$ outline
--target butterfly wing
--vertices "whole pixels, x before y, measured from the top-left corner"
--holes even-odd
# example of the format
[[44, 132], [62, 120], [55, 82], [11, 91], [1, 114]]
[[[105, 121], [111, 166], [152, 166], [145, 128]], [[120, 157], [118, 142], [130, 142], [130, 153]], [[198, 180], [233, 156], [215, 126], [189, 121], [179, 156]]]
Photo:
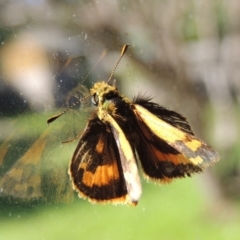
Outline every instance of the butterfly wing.
[[128, 193], [125, 182], [118, 148], [113, 134], [109, 125], [100, 121], [97, 116], [94, 116], [88, 123], [83, 133], [73, 156], [69, 169], [69, 173], [73, 183], [73, 186], [78, 193], [80, 197], [87, 198], [92, 202], [101, 202], [122, 203], [126, 202]]
[[0, 198], [10, 201], [22, 201], [26, 202], [39, 200], [46, 202], [63, 202], [70, 201], [73, 196], [73, 192], [67, 171], [68, 164], [70, 157], [76, 146], [76, 142], [65, 144], [61, 144], [62, 141], [69, 141], [78, 135], [85, 121], [86, 115], [83, 111], [70, 110], [56, 121], [48, 126], [45, 121], [53, 113], [44, 114], [38, 113], [22, 115], [16, 119], [0, 120], [1, 127], [5, 131], [1, 131], [0, 142]]
[[160, 119], [181, 130], [186, 133], [188, 133], [192, 135], [194, 135], [188, 122], [187, 123], [187, 119], [180, 114], [157, 104], [158, 103], [151, 102], [151, 98], [144, 97], [138, 96], [133, 101], [134, 104], [137, 104], [141, 106], [146, 109], [154, 115], [158, 117]]
[[[174, 178], [189, 176], [193, 173], [199, 172], [216, 162], [218, 159], [217, 153], [209, 146], [194, 136], [185, 118], [178, 114], [163, 108], [154, 103], [151, 107], [152, 102], [147, 104], [142, 103], [143, 106], [136, 104], [133, 105], [133, 109], [139, 131], [140, 140], [136, 147], [144, 172], [147, 177], [165, 182], [169, 182]], [[147, 105], [148, 110], [144, 106]]]
[[117, 122], [112, 116], [108, 114], [105, 118], [106, 121], [110, 124], [118, 149], [120, 156], [121, 164], [126, 185], [128, 193], [128, 197], [127, 201], [128, 203], [136, 206], [141, 195], [142, 191], [140, 179], [138, 169], [136, 162], [136, 156], [134, 150], [133, 144], [131, 145], [127, 137], [127, 131], [125, 132], [122, 130], [126, 128], [121, 129]]

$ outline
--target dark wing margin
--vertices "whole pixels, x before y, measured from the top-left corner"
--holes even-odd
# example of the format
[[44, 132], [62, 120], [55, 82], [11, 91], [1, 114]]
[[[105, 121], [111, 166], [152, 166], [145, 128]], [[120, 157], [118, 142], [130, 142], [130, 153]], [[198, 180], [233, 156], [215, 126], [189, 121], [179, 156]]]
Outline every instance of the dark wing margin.
[[110, 127], [102, 122], [96, 116], [90, 119], [82, 135], [72, 158], [69, 169], [69, 173], [73, 184], [74, 189], [78, 192], [80, 197], [87, 198], [92, 202], [110, 202], [114, 204], [124, 203], [128, 194], [124, 178], [120, 160], [120, 157], [116, 143]]

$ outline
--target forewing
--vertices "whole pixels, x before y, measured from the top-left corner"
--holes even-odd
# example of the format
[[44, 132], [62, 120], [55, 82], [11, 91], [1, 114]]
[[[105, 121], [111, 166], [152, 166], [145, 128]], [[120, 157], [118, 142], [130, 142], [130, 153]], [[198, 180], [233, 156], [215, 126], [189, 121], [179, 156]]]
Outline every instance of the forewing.
[[200, 172], [205, 168], [215, 163], [218, 159], [218, 155], [213, 149], [203, 142], [185, 131], [161, 119], [150, 112], [146, 109], [136, 103], [133, 108], [136, 117], [137, 127], [139, 134], [139, 143], [135, 145], [144, 171], [147, 176], [156, 180], [169, 181], [173, 178], [189, 176], [191, 173]]
[[114, 119], [114, 118], [109, 115], [106, 118], [106, 119], [110, 125], [117, 145], [120, 156], [121, 163], [128, 193], [128, 200], [127, 200], [129, 204], [135, 205], [137, 204], [142, 192], [141, 184], [138, 169], [136, 162], [136, 159], [133, 148], [127, 138], [123, 130]]
[[120, 157], [114, 136], [109, 125], [102, 123], [95, 115], [88, 123], [81, 137], [70, 164], [69, 171], [74, 188], [78, 192], [80, 197], [87, 198], [92, 202], [100, 202], [125, 203], [127, 198], [127, 194], [128, 194], [121, 164]]

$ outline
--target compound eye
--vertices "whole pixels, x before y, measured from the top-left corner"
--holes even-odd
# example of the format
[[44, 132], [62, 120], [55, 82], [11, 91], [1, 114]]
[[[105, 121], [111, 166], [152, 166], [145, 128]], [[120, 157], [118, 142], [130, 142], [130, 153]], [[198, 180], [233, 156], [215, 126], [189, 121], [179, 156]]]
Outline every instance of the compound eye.
[[96, 106], [98, 105], [99, 101], [98, 95], [95, 93], [92, 97], [91, 99], [92, 103]]

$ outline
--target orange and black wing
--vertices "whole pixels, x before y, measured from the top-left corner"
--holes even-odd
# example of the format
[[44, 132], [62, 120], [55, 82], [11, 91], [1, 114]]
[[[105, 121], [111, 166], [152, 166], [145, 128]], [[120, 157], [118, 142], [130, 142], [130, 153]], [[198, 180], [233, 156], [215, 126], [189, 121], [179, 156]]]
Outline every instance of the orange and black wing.
[[125, 202], [128, 194], [121, 164], [118, 148], [113, 134], [109, 125], [102, 122], [95, 115], [88, 123], [81, 137], [70, 164], [69, 171], [74, 188], [78, 192], [80, 197], [87, 198], [92, 202], [100, 202], [123, 203]]
[[205, 168], [215, 163], [218, 159], [217, 153], [205, 143], [195, 137], [192, 132], [190, 127], [187, 122], [186, 119], [177, 113], [168, 110], [154, 103], [142, 100], [133, 105], [133, 110], [135, 114], [137, 125], [137, 129], [139, 137], [140, 138], [138, 144], [136, 144], [136, 148], [143, 170], [147, 177], [157, 181], [168, 182], [175, 178], [189, 176], [193, 173], [200, 172]]

